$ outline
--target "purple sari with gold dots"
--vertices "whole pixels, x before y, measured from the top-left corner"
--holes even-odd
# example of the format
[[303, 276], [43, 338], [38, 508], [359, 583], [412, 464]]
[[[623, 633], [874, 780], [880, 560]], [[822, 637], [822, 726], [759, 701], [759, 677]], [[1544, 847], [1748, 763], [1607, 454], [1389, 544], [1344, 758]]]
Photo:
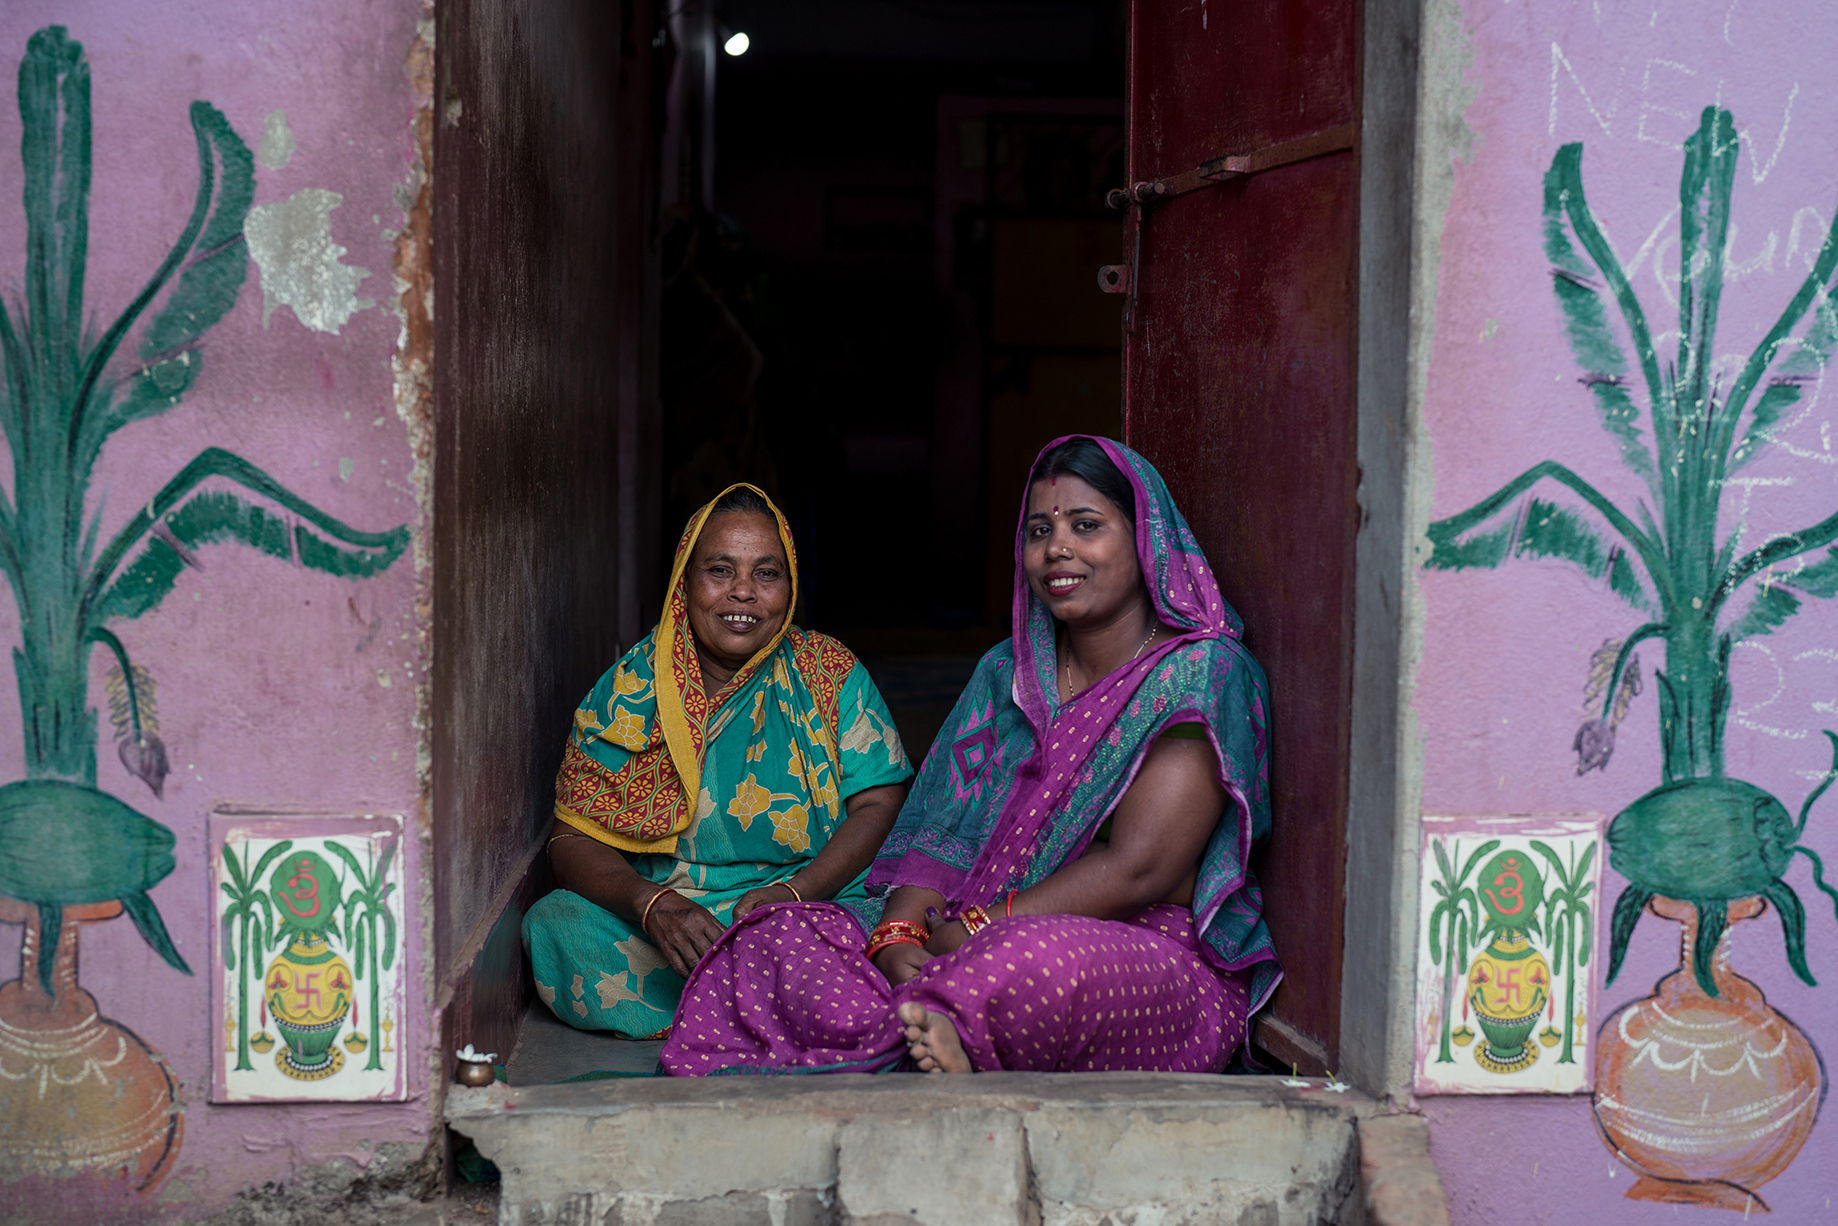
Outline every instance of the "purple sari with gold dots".
[[1134, 779], [1154, 739], [1178, 724], [1197, 724], [1214, 748], [1227, 803], [1201, 858], [1192, 909], [1159, 904], [1124, 922], [1061, 915], [999, 918], [954, 953], [928, 962], [918, 977], [894, 989], [861, 954], [865, 933], [851, 914], [826, 903], [785, 904], [757, 909], [723, 936], [693, 971], [662, 1061], [671, 1074], [876, 1071], [899, 1066], [906, 1054], [893, 1008], [912, 999], [954, 1019], [975, 1068], [1218, 1070], [1246, 1038], [1246, 1019], [1266, 1002], [1281, 976], [1248, 861], [1251, 847], [1269, 831], [1266, 686], [1262, 671], [1240, 642], [1242, 629], [1157, 471], [1139, 454], [1111, 440], [1097, 439], [1136, 492], [1136, 548], [1159, 618], [1180, 631], [1062, 705], [1058, 700], [1055, 622], [1026, 584], [1016, 526], [1015, 637], [986, 654], [951, 714], [867, 880], [871, 894], [910, 884], [938, 890], [954, 909], [980, 902], [998, 916], [1007, 893], [1031, 887], [1083, 853]]

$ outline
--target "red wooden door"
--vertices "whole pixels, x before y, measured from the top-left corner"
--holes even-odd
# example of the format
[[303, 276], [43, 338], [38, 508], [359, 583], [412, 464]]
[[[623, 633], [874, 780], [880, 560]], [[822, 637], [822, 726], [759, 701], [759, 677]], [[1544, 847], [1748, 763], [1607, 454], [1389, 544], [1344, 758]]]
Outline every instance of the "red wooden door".
[[1132, 0], [1127, 104], [1131, 226], [1126, 230], [1125, 438], [1156, 463], [1188, 516], [1271, 684], [1274, 834], [1257, 864], [1269, 921], [1286, 974], [1257, 1038], [1279, 1060], [1337, 1068], [1351, 682], [1354, 538], [1356, 533], [1355, 342], [1359, 0]]

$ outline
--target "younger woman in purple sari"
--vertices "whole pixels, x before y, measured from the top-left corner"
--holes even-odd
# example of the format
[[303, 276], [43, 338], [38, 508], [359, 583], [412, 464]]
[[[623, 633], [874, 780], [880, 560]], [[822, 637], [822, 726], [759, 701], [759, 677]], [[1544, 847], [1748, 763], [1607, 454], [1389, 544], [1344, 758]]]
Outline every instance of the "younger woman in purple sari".
[[1220, 1071], [1245, 1041], [1248, 1021], [1281, 979], [1247, 856], [1269, 829], [1265, 682], [1188, 526], [1152, 465], [1114, 441], [1076, 436], [1053, 443], [1034, 465], [1016, 538], [1015, 637], [986, 654], [950, 717], [867, 880], [885, 910], [871, 932], [834, 904], [791, 902], [757, 908], [720, 937], [691, 974], [661, 1061], [670, 1074], [875, 1072], [912, 1064], [925, 1071], [1052, 1070]]

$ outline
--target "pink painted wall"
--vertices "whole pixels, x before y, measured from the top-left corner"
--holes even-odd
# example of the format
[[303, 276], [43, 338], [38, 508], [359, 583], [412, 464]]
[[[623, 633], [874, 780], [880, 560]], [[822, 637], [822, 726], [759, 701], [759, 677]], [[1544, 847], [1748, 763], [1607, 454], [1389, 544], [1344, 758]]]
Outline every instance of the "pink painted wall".
[[[1462, 511], [1541, 459], [1561, 460], [1630, 510], [1644, 492], [1604, 431], [1565, 338], [1542, 244], [1542, 179], [1560, 145], [1582, 140], [1587, 195], [1647, 310], [1664, 362], [1676, 353], [1680, 147], [1706, 104], [1730, 108], [1743, 135], [1718, 352], [1723, 388], [1800, 284], [1838, 205], [1838, 83], [1831, 77], [1829, 8], [1812, 0], [1757, 4], [1717, 0], [1464, 0], [1472, 148], [1457, 158], [1442, 242], [1425, 418], [1433, 475], [1432, 520]], [[1659, 640], [1642, 645], [1647, 689], [1634, 702], [1607, 770], [1578, 776], [1572, 751], [1591, 651], [1647, 620], [1564, 562], [1513, 560], [1495, 570], [1421, 571], [1427, 616], [1415, 697], [1424, 743], [1422, 807], [1426, 813], [1615, 812], [1661, 781], [1653, 670], [1665, 657]], [[1674, 1221], [1714, 1211], [1624, 1200], [1632, 1178], [1596, 1134], [1587, 1097], [1423, 1099], [1456, 1224]], [[1785, 627], [1736, 647], [1730, 673], [1735, 702], [1727, 733], [1727, 772], [1772, 792], [1794, 810], [1832, 761], [1821, 728], [1838, 728], [1838, 604], [1811, 598]], [[1830, 424], [1836, 392], [1808, 387], [1801, 413], [1725, 495], [1722, 533], [1746, 510], [1745, 549], [1777, 532], [1806, 527], [1838, 509]], [[1810, 965], [1825, 987], [1807, 987], [1789, 972], [1776, 915], [1739, 925], [1731, 960], [1831, 1058], [1838, 1053], [1838, 921], [1800, 858], [1786, 876], [1807, 906]], [[1781, 1221], [1829, 1220], [1838, 1123], [1824, 1118], [1790, 1169], [1761, 1189]], [[1643, 995], [1677, 963], [1677, 926], [1643, 917], [1618, 980], [1601, 995], [1604, 1012]], [[1838, 854], [1838, 803], [1815, 809], [1804, 842], [1830, 860]], [[1606, 913], [1626, 883], [1609, 871], [1598, 906]], [[1606, 965], [1606, 914], [1594, 963], [1599, 982]]]
[[[256, 163], [257, 206], [315, 187], [344, 195], [330, 222], [345, 263], [369, 270], [356, 295], [375, 301], [332, 333], [310, 330], [285, 306], [263, 326], [263, 292], [254, 263], [233, 310], [203, 338], [203, 370], [178, 408], [116, 434], [99, 464], [90, 497], [111, 533], [192, 456], [211, 444], [239, 453], [330, 514], [370, 532], [408, 524], [420, 533], [406, 425], [396, 412], [390, 361], [399, 333], [392, 265], [413, 154], [413, 97], [405, 69], [422, 9], [417, 0], [253, 0], [249, 3], [13, 0], [0, 8], [0, 72], [8, 101], [0, 107], [0, 282], [11, 305], [21, 286], [24, 252], [18, 112], [11, 100], [13, 75], [31, 32], [58, 23], [88, 49], [95, 137], [86, 311], [106, 324], [140, 287], [185, 223], [198, 179], [188, 107], [195, 98], [215, 104], [254, 151], [270, 111], [283, 110], [297, 148], [284, 169]], [[90, 700], [102, 709], [97, 785], [175, 831], [177, 867], [152, 893], [195, 977], [168, 968], [123, 920], [84, 930], [80, 979], [110, 1015], [162, 1052], [184, 1085], [185, 1137], [172, 1172], [155, 1192], [119, 1207], [135, 1216], [199, 1216], [246, 1187], [298, 1177], [321, 1163], [350, 1177], [391, 1142], [421, 1150], [429, 1134], [421, 898], [410, 886], [405, 937], [410, 1101], [389, 1105], [213, 1106], [208, 1103], [211, 1044], [223, 1042], [223, 1020], [210, 1015], [206, 812], [221, 803], [403, 813], [418, 830], [416, 695], [423, 673], [412, 554], [377, 577], [355, 582], [292, 566], [239, 545], [212, 545], [159, 608], [113, 629], [158, 680], [161, 723], [173, 766], [161, 801], [119, 765], [109, 733], [102, 677], [112, 662], [102, 651], [92, 657]], [[20, 716], [10, 670], [0, 668], [0, 782], [22, 778]], [[0, 1194], [0, 1205], [26, 1195], [31, 1220], [62, 1220], [70, 1205], [55, 1185], [25, 1185]], [[0, 645], [19, 641], [14, 602], [0, 598]], [[406, 840], [408, 881], [421, 881], [421, 835]], [[0, 946], [14, 949], [20, 928], [0, 925]]]

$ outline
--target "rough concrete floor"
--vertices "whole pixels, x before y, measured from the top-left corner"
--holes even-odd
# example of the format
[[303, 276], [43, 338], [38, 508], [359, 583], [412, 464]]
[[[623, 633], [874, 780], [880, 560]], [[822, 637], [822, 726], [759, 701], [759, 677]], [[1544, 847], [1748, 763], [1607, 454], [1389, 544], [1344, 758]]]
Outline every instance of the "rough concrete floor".
[[605, 1034], [577, 1030], [561, 1022], [544, 1006], [536, 1002], [525, 1014], [517, 1044], [505, 1068], [509, 1084], [518, 1087], [556, 1084], [587, 1072], [610, 1071], [650, 1074], [655, 1070], [662, 1041], [644, 1042], [617, 1040]]

